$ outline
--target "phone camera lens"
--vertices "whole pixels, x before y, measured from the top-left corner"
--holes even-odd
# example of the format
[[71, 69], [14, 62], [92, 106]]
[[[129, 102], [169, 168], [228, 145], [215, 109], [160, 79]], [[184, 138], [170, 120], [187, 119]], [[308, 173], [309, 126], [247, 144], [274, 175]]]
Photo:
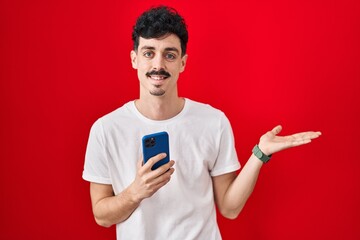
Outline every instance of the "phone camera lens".
[[156, 143], [156, 139], [153, 137], [146, 139], [145, 142], [145, 146], [149, 148], [152, 147], [154, 147]]

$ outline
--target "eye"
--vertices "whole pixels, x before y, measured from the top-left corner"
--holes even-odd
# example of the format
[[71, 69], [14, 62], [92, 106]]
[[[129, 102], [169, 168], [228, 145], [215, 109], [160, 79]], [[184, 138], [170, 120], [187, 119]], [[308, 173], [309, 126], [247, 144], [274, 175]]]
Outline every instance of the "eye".
[[149, 51], [147, 51], [143, 53], [143, 56], [147, 58], [149, 58], [153, 57], [154, 53], [153, 55], [153, 52]]
[[166, 59], [171, 61], [176, 59], [176, 55], [172, 53], [166, 53], [165, 55]]

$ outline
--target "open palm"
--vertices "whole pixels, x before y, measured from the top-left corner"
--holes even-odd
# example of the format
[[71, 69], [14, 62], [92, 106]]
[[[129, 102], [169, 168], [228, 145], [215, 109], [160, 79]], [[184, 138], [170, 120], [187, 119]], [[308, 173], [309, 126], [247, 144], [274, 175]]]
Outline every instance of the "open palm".
[[322, 132], [318, 132], [310, 131], [298, 133], [286, 136], [277, 136], [281, 131], [282, 130], [282, 126], [278, 125], [270, 131], [268, 131], [265, 135], [261, 136], [259, 146], [260, 148], [266, 155], [270, 155], [277, 152], [284, 150], [288, 148], [294, 147], [309, 143], [314, 139], [320, 136]]

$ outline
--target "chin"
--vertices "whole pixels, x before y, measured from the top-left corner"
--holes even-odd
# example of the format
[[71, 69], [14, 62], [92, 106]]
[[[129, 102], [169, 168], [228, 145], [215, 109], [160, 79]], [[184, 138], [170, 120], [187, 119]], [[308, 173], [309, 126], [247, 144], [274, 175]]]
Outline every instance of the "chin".
[[154, 96], [161, 96], [165, 95], [165, 91], [161, 90], [163, 91], [150, 91], [150, 94]]
[[161, 88], [161, 85], [154, 85], [150, 90], [149, 88], [149, 93], [154, 96], [163, 96], [166, 92], [165, 90]]

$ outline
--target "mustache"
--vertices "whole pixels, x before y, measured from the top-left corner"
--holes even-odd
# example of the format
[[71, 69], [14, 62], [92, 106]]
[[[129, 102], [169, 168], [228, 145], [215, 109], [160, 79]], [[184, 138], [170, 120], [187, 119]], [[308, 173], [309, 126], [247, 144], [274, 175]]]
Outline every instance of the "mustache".
[[146, 76], [149, 77], [152, 75], [161, 75], [166, 77], [170, 77], [171, 76], [170, 73], [169, 73], [166, 71], [162, 69], [158, 71], [154, 70], [151, 71], [146, 73]]

